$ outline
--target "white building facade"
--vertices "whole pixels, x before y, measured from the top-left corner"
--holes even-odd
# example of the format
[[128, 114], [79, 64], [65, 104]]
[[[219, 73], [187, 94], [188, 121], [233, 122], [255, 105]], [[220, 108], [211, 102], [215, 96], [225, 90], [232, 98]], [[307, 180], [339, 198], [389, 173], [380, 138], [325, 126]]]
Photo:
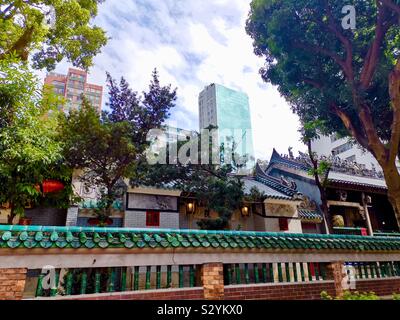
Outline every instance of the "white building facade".
[[339, 138], [334, 134], [330, 136], [322, 136], [317, 140], [312, 141], [312, 150], [316, 153], [321, 156], [336, 156], [343, 160], [346, 160], [352, 162], [356, 162], [363, 165], [368, 169], [371, 170], [374, 168], [381, 172], [380, 167], [377, 161], [371, 153], [363, 149], [360, 145], [349, 140], [349, 138]]

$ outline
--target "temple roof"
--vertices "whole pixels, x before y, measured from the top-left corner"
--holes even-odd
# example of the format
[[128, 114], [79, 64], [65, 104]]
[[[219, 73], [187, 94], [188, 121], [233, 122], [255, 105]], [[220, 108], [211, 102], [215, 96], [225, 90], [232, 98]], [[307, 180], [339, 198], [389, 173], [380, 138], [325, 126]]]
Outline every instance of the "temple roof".
[[318, 210], [311, 210], [299, 208], [298, 211], [299, 216], [303, 222], [307, 222], [320, 223], [323, 221], [323, 217], [322, 213]]
[[249, 194], [251, 189], [254, 187], [258, 188], [257, 189], [265, 194], [266, 198], [278, 199], [283, 200], [292, 200], [292, 197], [282, 192], [276, 190], [276, 189], [272, 188], [266, 183], [261, 182], [256, 180], [256, 178], [250, 177], [246, 177], [242, 179], [244, 183], [244, 193]]
[[[326, 161], [330, 163], [331, 167], [328, 178], [330, 182], [343, 184], [369, 187], [381, 189], [387, 189], [385, 181], [382, 172], [379, 171], [366, 169], [365, 166], [357, 163], [339, 159], [338, 157], [327, 157], [323, 156], [318, 159], [321, 161]], [[305, 172], [308, 172], [312, 167], [311, 162], [307, 154], [299, 152], [299, 156], [295, 158], [293, 155], [281, 155], [274, 149], [268, 166], [265, 172], [268, 172], [274, 168], [274, 164], [280, 164], [286, 167], [291, 168]], [[311, 175], [309, 179], [313, 179]]]
[[255, 179], [265, 185], [287, 196], [287, 197], [294, 198], [301, 195], [296, 189], [296, 186], [288, 186], [283, 184], [282, 181], [265, 173], [258, 163], [256, 165], [256, 172]]
[[142, 249], [146, 248], [158, 250], [179, 248], [186, 249], [204, 248], [226, 250], [239, 250], [252, 249], [269, 250], [273, 249], [288, 250], [312, 250], [345, 251], [400, 251], [400, 237], [389, 237], [342, 235], [303, 234], [283, 233], [232, 231], [181, 230], [177, 229], [138, 229], [116, 228], [74, 227], [15, 226], [0, 226], [0, 249], [12, 249], [17, 250], [21, 248], [31, 249], [35, 248], [50, 249], [90, 249], [95, 248], [104, 249], [111, 248]]

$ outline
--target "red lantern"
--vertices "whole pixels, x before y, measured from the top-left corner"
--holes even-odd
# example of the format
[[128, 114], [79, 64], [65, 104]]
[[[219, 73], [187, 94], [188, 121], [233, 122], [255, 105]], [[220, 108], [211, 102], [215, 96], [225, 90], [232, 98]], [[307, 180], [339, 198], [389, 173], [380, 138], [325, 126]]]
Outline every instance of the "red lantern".
[[64, 189], [64, 185], [60, 182], [56, 180], [44, 180], [42, 184], [42, 189], [44, 194], [58, 192]]

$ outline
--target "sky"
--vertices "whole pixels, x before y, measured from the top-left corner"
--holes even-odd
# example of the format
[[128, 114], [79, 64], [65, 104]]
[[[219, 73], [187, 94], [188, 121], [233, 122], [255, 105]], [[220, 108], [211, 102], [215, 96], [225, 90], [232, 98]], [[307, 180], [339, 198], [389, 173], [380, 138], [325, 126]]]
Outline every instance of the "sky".
[[[99, 7], [99, 13], [94, 23], [107, 31], [107, 35], [111, 38], [100, 54], [94, 58], [94, 66], [90, 69], [89, 82], [105, 86], [106, 70], [115, 78], [125, 77], [135, 91], [140, 92], [148, 87], [153, 68], [158, 68], [162, 85], [171, 83], [173, 87], [177, 87], [178, 100], [177, 105], [173, 110], [169, 124], [180, 128], [198, 130], [198, 93], [210, 83], [217, 83], [247, 93], [249, 97], [255, 154], [256, 158], [265, 160], [269, 158], [274, 147], [281, 153], [286, 153], [290, 145], [296, 150], [306, 150], [300, 141], [298, 117], [292, 113], [289, 106], [272, 85], [263, 82], [258, 72], [263, 65], [263, 59], [254, 55], [251, 38], [245, 33], [245, 24], [249, 9], [250, 0], [211, 0], [207, 1], [195, 0], [108, 0]], [[57, 67], [56, 72], [67, 73], [68, 63], [62, 63]], [[105, 91], [103, 100], [107, 100]]]

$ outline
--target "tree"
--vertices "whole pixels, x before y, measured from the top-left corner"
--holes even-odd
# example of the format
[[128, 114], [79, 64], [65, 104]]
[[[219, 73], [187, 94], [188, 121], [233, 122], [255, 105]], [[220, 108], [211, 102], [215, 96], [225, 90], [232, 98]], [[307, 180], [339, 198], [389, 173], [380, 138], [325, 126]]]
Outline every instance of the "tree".
[[117, 185], [123, 177], [127, 177], [135, 169], [135, 165], [134, 161], [137, 156], [137, 149], [131, 141], [129, 137], [131, 128], [127, 122], [114, 123], [107, 121], [103, 121], [96, 110], [85, 100], [83, 104], [79, 110], [73, 110], [67, 115], [62, 116], [60, 134], [64, 142], [64, 151], [63, 153], [68, 164], [71, 168], [81, 170], [80, 179], [86, 186], [94, 186], [98, 187], [101, 193], [97, 214], [102, 223], [110, 215], [113, 202], [120, 196], [117, 189]]
[[[226, 162], [222, 164], [213, 162], [214, 147], [211, 134], [197, 133], [190, 141], [184, 141], [170, 142], [155, 153], [160, 154], [164, 154], [166, 159], [170, 159], [168, 164], [156, 164], [139, 167], [142, 171], [140, 183], [151, 186], [160, 187], [171, 186], [195, 198], [200, 205], [205, 208], [206, 212], [214, 211], [218, 214], [218, 218], [214, 219], [203, 218], [197, 223], [201, 229], [216, 230], [226, 229], [229, 225], [230, 220], [234, 211], [240, 208], [245, 198], [243, 181], [235, 174], [244, 164], [236, 165], [235, 160], [235, 154], [232, 155], [232, 162]], [[227, 152], [233, 152], [235, 144], [233, 140], [231, 148], [227, 146], [224, 150], [221, 146], [217, 154], [225, 157]], [[185, 144], [188, 151], [184, 158], [179, 152], [171, 157], [170, 150], [181, 150]], [[208, 139], [207, 148], [202, 149], [202, 139]], [[210, 125], [209, 130], [217, 129]], [[170, 144], [176, 144], [170, 148]], [[186, 155], [190, 160], [186, 159]]]
[[101, 116], [90, 106], [86, 100], [80, 109], [72, 112], [63, 119], [61, 133], [65, 140], [65, 146], [64, 153], [68, 163], [73, 168], [83, 170], [80, 178], [85, 184], [98, 186], [102, 193], [99, 203], [99, 209], [96, 213], [103, 220], [110, 215], [113, 202], [120, 196], [118, 186], [124, 178], [130, 178], [133, 186], [138, 184], [138, 167], [144, 165], [145, 158], [144, 153], [148, 144], [146, 140], [147, 134], [150, 129], [159, 127], [169, 116], [169, 110], [175, 105], [176, 95], [176, 90], [171, 90], [170, 86], [161, 87], [156, 70], [154, 71], [148, 91], [144, 92], [142, 97], [132, 90], [126, 80], [122, 78], [119, 85], [108, 73], [107, 78], [110, 98], [108, 104], [111, 112], [103, 112]]
[[303, 123], [320, 119], [325, 121], [325, 129], [329, 132], [337, 132], [351, 136], [364, 148], [372, 153], [382, 168], [388, 189], [388, 196], [400, 226], [400, 176], [395, 163], [399, 153], [400, 135], [400, 63], [399, 56], [400, 34], [399, 25], [400, 5], [398, 0], [361, 0], [353, 1], [356, 11], [356, 29], [344, 28], [341, 24], [342, 19], [347, 17], [341, 11], [348, 1], [334, 0], [306, 0], [292, 1], [254, 0], [251, 4], [251, 9], [247, 23], [246, 30], [254, 41], [255, 54], [266, 58], [266, 66], [260, 70], [262, 78], [277, 86], [280, 92], [292, 106], [293, 111], [298, 114]]
[[122, 77], [118, 86], [116, 80], [112, 78], [110, 74], [107, 74], [107, 79], [110, 98], [107, 105], [112, 112], [105, 112], [103, 116], [113, 123], [127, 121], [132, 129], [131, 138], [134, 144], [143, 152], [149, 144], [147, 140], [148, 132], [152, 129], [160, 128], [164, 121], [170, 117], [170, 110], [174, 107], [177, 97], [176, 88], [172, 90], [171, 85], [161, 86], [158, 73], [156, 69], [154, 69], [148, 90], [143, 92], [141, 96], [136, 92], [129, 88], [129, 83]]
[[5, 59], [9, 54], [14, 54], [23, 61], [27, 61], [33, 51], [33, 66], [38, 69], [45, 68], [50, 71], [55, 68], [56, 64], [66, 57], [74, 66], [86, 69], [91, 66], [93, 58], [107, 42], [105, 32], [100, 28], [91, 24], [91, 20], [97, 15], [98, 5], [104, 0], [39, 0], [25, 1], [3, 0], [0, 6], [0, 59]]
[[327, 232], [332, 232], [333, 228], [331, 215], [330, 215], [328, 203], [327, 190], [329, 179], [328, 179], [331, 167], [331, 163], [324, 159], [318, 159], [318, 155], [312, 150], [312, 141], [319, 138], [319, 132], [320, 128], [323, 128], [324, 123], [320, 121], [316, 121], [303, 124], [301, 131], [303, 143], [307, 145], [308, 154], [312, 165], [309, 174], [314, 177], [314, 180], [317, 186], [320, 193], [321, 205], [321, 209], [323, 213], [326, 224]]
[[[57, 138], [57, 113], [56, 109], [57, 100], [41, 90], [40, 82], [24, 65], [15, 60], [10, 61], [0, 60], [0, 189], [0, 203], [8, 202], [11, 210], [8, 220], [10, 225], [16, 215], [23, 216], [25, 207], [38, 201], [43, 197], [38, 187], [45, 178], [62, 178], [68, 180], [66, 169], [63, 165], [61, 142]], [[68, 194], [64, 193], [59, 200], [68, 201]]]

